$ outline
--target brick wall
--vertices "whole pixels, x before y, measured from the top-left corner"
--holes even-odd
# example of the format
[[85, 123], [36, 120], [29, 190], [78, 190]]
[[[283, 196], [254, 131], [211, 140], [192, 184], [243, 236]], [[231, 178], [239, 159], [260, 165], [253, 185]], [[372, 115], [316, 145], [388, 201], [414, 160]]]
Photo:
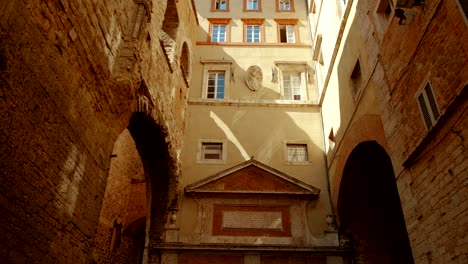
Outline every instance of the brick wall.
[[[412, 16], [411, 22], [400, 26], [397, 19], [393, 17], [389, 20], [384, 29], [374, 13], [377, 2], [361, 1], [356, 4], [356, 12], [359, 16], [348, 22], [350, 29], [350, 36], [359, 35], [358, 46], [365, 47], [365, 54], [360, 51], [364, 80], [369, 76], [368, 86], [363, 89], [362, 100], [348, 109], [344, 107], [341, 111], [355, 111], [348, 124], [348, 120], [342, 120], [340, 130], [344, 133], [341, 140], [338, 132], [337, 141], [338, 148], [330, 161], [330, 174], [332, 181], [333, 200], [336, 205], [341, 174], [350, 152], [360, 141], [375, 140], [386, 149], [392, 161], [415, 263], [465, 263], [467, 254], [467, 194], [466, 184], [468, 177], [467, 169], [466, 136], [466, 92], [462, 92], [468, 81], [468, 48], [467, 43], [468, 33], [465, 20], [455, 1], [441, 1], [428, 2], [404, 11]], [[417, 94], [428, 79], [431, 83], [442, 116], [436, 128], [429, 132], [425, 128], [416, 99]], [[356, 48], [351, 41], [347, 40], [340, 63]], [[367, 127], [381, 123], [384, 127], [367, 131]], [[378, 113], [378, 119], [373, 121], [367, 117]], [[365, 109], [372, 104], [378, 105], [378, 109]], [[373, 70], [366, 69], [368, 65], [375, 65]], [[367, 30], [357, 30], [356, 24]], [[348, 101], [344, 95], [339, 102]], [[346, 87], [340, 87], [340, 94]], [[456, 109], [448, 110], [457, 104]], [[364, 25], [358, 25], [361, 19]]]
[[[104, 194], [114, 141], [128, 123], [133, 110], [135, 94], [141, 79], [145, 80], [154, 104], [152, 116], [168, 139], [167, 149], [172, 163], [173, 175], [178, 175], [182, 128], [181, 114], [175, 114], [184, 111], [184, 103], [177, 107], [172, 92], [175, 88], [186, 87], [178, 66], [172, 73], [165, 61], [163, 50], [159, 46], [157, 35], [164, 18], [165, 2], [150, 5], [151, 22], [145, 28], [153, 37], [146, 36], [134, 41], [133, 63], [126, 73], [114, 67], [122, 55], [122, 47], [134, 7], [133, 1], [73, 1], [59, 0], [55, 1], [7, 1], [0, 11], [0, 47], [1, 53], [0, 88], [0, 201], [1, 225], [0, 258], [7, 263], [31, 263], [37, 262], [58, 263], [85, 263], [91, 258], [92, 246]], [[179, 28], [180, 36], [177, 40], [176, 55], [185, 40], [191, 45], [196, 21], [189, 1], [180, 1], [182, 19]]]
[[[135, 220], [146, 216], [146, 195], [145, 180], [142, 162], [133, 140], [129, 131], [126, 129], [121, 134], [114, 145], [113, 156], [101, 211], [95, 241], [95, 246], [93, 255], [93, 259], [97, 264], [106, 263], [130, 263], [134, 254], [133, 250], [134, 246], [134, 238], [126, 234], [126, 230]], [[121, 236], [122, 244], [114, 250], [111, 249], [112, 232], [115, 220], [122, 224], [122, 231], [125, 235]]]
[[[420, 34], [411, 36], [400, 27], [389, 33], [389, 38], [396, 34], [401, 34], [401, 42], [409, 43], [407, 49], [414, 53], [390, 57], [391, 50], [395, 50], [394, 41], [384, 45], [385, 52], [383, 58], [387, 72], [391, 88], [382, 111], [383, 120], [389, 147], [389, 151], [395, 170], [401, 200], [414, 257], [416, 263], [466, 263], [468, 251], [467, 234], [468, 209], [467, 188], [466, 183], [468, 179], [466, 141], [467, 130], [466, 95], [460, 95], [468, 77], [468, 59], [466, 41], [468, 35], [465, 22], [454, 1], [439, 1], [429, 3], [424, 14], [416, 9], [416, 16], [411, 27], [419, 29]], [[434, 91], [437, 102], [442, 114], [440, 127], [430, 132], [425, 131], [424, 124], [416, 100], [416, 94], [426, 80], [430, 80]], [[447, 111], [455, 101], [461, 101], [454, 111]], [[401, 63], [391, 63], [398, 58]], [[406, 166], [402, 165], [410, 159]], [[418, 47], [412, 47], [416, 42]]]

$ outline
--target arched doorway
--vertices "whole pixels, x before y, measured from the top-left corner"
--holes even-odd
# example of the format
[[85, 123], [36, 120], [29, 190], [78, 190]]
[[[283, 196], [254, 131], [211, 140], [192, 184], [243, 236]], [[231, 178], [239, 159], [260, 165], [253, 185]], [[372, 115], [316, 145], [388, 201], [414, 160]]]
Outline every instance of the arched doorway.
[[375, 141], [366, 141], [357, 145], [348, 158], [344, 169], [338, 197], [338, 214], [342, 231], [350, 234], [355, 252], [355, 263], [402, 264], [409, 264], [414, 263], [395, 179], [391, 161], [385, 150]]
[[176, 196], [176, 178], [174, 174], [173, 162], [169, 154], [168, 145], [166, 141], [166, 135], [151, 115], [141, 112], [136, 112], [131, 115], [128, 127], [120, 134], [114, 145], [106, 190], [99, 219], [93, 255], [93, 261], [98, 264], [103, 263], [138, 264], [147, 262], [150, 258], [148, 249], [152, 244], [158, 243], [163, 233], [166, 222], [166, 216], [169, 203]]

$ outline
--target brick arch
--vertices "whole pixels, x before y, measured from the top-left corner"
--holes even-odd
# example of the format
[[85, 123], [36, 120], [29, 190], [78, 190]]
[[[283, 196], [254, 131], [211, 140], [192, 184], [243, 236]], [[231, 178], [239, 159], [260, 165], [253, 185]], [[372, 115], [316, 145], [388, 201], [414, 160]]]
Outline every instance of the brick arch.
[[344, 167], [342, 180], [339, 190], [337, 210], [340, 223], [340, 230], [350, 236], [357, 262], [386, 264], [399, 263], [414, 263], [401, 205], [394, 172], [391, 160], [384, 148], [375, 141], [363, 141], [354, 148], [348, 158]]
[[[136, 94], [133, 109], [127, 126], [115, 141], [109, 173], [96, 239], [96, 247], [93, 253], [93, 259], [100, 263], [108, 257], [119, 260], [123, 263], [130, 263], [128, 258], [141, 258], [140, 254], [135, 255], [134, 252], [127, 252], [136, 246], [148, 248], [158, 242], [163, 233], [169, 207], [177, 198], [178, 186], [180, 171], [175, 146], [171, 143], [167, 125], [162, 115], [155, 105], [143, 80]], [[129, 227], [138, 219], [144, 218], [143, 226], [145, 226], [143, 236], [139, 233], [135, 237], [127, 236], [123, 239], [124, 245], [116, 250], [110, 250], [109, 243], [109, 228], [108, 219], [117, 216], [124, 220], [123, 227], [127, 233], [135, 227]], [[151, 257], [148, 250], [144, 250], [147, 258]], [[127, 256], [126, 260], [121, 256]]]
[[179, 17], [176, 2], [175, 0], [168, 0], [167, 3], [162, 29], [165, 32], [175, 41], [177, 38], [177, 33], [179, 25]]
[[343, 174], [344, 167], [349, 156], [355, 147], [362, 142], [367, 141], [375, 141], [385, 149], [387, 149], [387, 143], [382, 121], [380, 115], [374, 114], [366, 114], [361, 117], [350, 125], [346, 134], [343, 138], [342, 141], [339, 152], [336, 156], [337, 158], [334, 176], [332, 183], [332, 195], [334, 208], [337, 208], [339, 190]]
[[179, 27], [179, 17], [175, 0], [168, 0], [167, 3], [163, 24], [160, 32], [159, 33], [159, 39], [161, 46], [164, 50], [167, 61], [171, 64], [174, 62], [175, 52], [177, 40], [177, 35]]

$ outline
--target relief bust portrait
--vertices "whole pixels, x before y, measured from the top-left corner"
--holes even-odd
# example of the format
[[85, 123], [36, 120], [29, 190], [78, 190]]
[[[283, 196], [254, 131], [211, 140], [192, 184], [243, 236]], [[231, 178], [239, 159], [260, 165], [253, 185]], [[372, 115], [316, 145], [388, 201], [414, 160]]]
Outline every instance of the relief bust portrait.
[[258, 66], [254, 65], [252, 66], [251, 66], [247, 69], [246, 82], [248, 88], [253, 91], [257, 91], [262, 88], [263, 74], [261, 68]]

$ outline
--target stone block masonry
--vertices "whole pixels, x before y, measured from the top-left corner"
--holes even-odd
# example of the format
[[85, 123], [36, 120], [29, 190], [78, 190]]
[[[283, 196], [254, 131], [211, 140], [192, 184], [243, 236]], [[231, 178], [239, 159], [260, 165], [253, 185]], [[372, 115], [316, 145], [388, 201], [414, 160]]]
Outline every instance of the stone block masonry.
[[[152, 115], [167, 139], [167, 148], [177, 175], [182, 135], [183, 114], [186, 103], [177, 101], [185, 98], [172, 96], [175, 89], [184, 91], [187, 87], [178, 66], [171, 72], [157, 38], [165, 16], [166, 1], [145, 2], [148, 18], [145, 22], [140, 37], [132, 40], [132, 62], [124, 73], [116, 66], [123, 55], [122, 48], [136, 5], [134, 1], [115, 0], [93, 1], [89, 0], [79, 1], [29, 1], [5, 1], [0, 11], [0, 208], [1, 219], [0, 259], [6, 263], [88, 263], [91, 257], [92, 248], [107, 180], [114, 143], [118, 136], [127, 126], [135, 106], [136, 91], [144, 78], [150, 99], [154, 105]], [[175, 54], [180, 51], [184, 42], [191, 48], [196, 20], [190, 1], [178, 1], [177, 5], [181, 19], [177, 29], [178, 35]]]

